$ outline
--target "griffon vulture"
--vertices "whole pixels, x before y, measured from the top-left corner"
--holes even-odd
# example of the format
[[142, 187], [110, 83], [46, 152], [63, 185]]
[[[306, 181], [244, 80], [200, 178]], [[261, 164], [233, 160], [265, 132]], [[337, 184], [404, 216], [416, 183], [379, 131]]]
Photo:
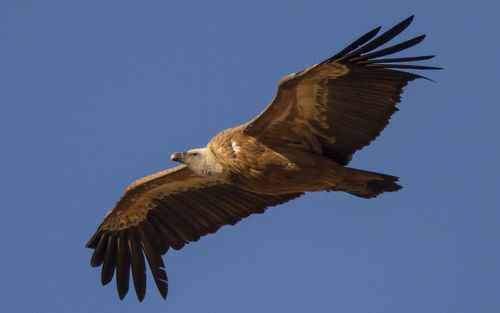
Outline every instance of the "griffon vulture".
[[386, 126], [401, 99], [402, 88], [409, 82], [422, 76], [404, 71], [405, 69], [428, 70], [437, 68], [406, 63], [430, 59], [432, 55], [392, 58], [381, 58], [414, 46], [424, 39], [424, 35], [381, 49], [375, 50], [402, 32], [412, 21], [413, 15], [374, 39], [380, 26], [362, 36], [337, 54], [300, 72], [286, 76], [279, 81], [276, 95], [266, 109], [250, 122], [221, 132], [211, 139], [206, 147], [172, 154], [171, 159], [183, 164], [140, 179], [129, 186], [86, 245], [94, 250], [90, 263], [94, 267], [102, 265], [101, 281], [103, 285], [109, 283], [115, 274], [119, 298], [123, 299], [129, 289], [129, 276], [131, 271], [137, 297], [141, 302], [145, 296], [146, 278], [145, 255], [160, 294], [166, 299], [168, 284], [162, 256], [170, 248], [177, 250], [207, 234], [216, 232], [221, 226], [234, 224], [253, 213], [263, 213], [267, 207], [278, 205], [301, 196], [306, 192], [323, 191], [343, 191], [362, 198], [373, 198], [384, 192], [398, 191], [402, 187], [396, 183], [398, 177], [345, 167], [355, 152], [373, 141]]

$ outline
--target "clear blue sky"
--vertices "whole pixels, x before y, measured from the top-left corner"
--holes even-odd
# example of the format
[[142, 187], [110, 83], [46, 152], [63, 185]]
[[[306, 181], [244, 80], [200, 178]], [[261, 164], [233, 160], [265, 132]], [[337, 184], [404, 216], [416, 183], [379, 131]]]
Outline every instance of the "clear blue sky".
[[[0, 3], [0, 179], [1, 205], [0, 312], [376, 312], [498, 312], [500, 305], [500, 171], [499, 38], [498, 1], [299, 1], [6, 1]], [[425, 64], [446, 67], [444, 71], [426, 73], [437, 83], [421, 80], [410, 84], [391, 123], [375, 143], [356, 154], [351, 166], [400, 176], [404, 189], [370, 201], [339, 193], [310, 194], [229, 227], [164, 257], [170, 284], [167, 301], [162, 301], [149, 275], [145, 301], [139, 304], [132, 290], [122, 302], [118, 300], [114, 281], [106, 287], [100, 287], [100, 270], [88, 266], [92, 250], [83, 247], [105, 215], [131, 181], [174, 165], [168, 158], [172, 152], [202, 146], [219, 131], [246, 122], [259, 113], [273, 97], [278, 79], [331, 56], [360, 35], [381, 24], [385, 29], [414, 13], [416, 18], [401, 40], [425, 33], [429, 36], [410, 53], [438, 55]]]

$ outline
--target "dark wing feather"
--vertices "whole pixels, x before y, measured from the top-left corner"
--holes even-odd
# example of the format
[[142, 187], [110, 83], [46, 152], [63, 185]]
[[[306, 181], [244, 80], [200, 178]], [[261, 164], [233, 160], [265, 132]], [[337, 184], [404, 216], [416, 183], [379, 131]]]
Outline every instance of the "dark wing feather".
[[168, 281], [167, 276], [165, 271], [165, 267], [161, 255], [161, 253], [167, 246], [162, 247], [161, 240], [161, 236], [159, 236], [159, 233], [155, 232], [154, 227], [152, 223], [141, 223], [139, 227], [141, 243], [153, 276], [155, 283], [163, 298], [166, 298], [167, 294], [168, 286]]
[[[339, 60], [346, 59], [351, 59], [356, 57], [360, 55], [376, 49], [389, 41], [395, 37], [399, 34], [410, 25], [413, 20], [414, 16], [411, 16], [396, 25], [376, 38], [365, 45], [350, 53], [338, 58]], [[330, 61], [335, 61], [334, 59]]]
[[359, 38], [342, 50], [330, 58], [322, 62], [331, 62], [331, 60], [335, 60], [340, 58], [347, 54], [348, 53], [356, 49], [370, 40], [380, 31], [381, 27], [380, 26], [367, 33]]
[[120, 299], [123, 299], [128, 291], [129, 287], [129, 280], [131, 259], [129, 241], [128, 234], [128, 230], [125, 230], [118, 233], [117, 240], [118, 251], [117, 255], [116, 264], [116, 282], [118, 294]]
[[396, 104], [400, 102], [403, 88], [410, 81], [423, 77], [417, 74], [396, 70], [401, 69], [430, 70], [441, 68], [403, 63], [431, 59], [432, 55], [395, 58], [381, 58], [407, 49], [421, 42], [425, 38], [425, 34], [382, 49], [376, 50], [402, 32], [413, 21], [413, 15], [375, 38], [380, 27], [369, 32], [332, 57], [301, 72], [284, 77], [279, 83], [277, 94], [269, 106], [258, 116], [247, 124], [244, 133], [258, 138], [263, 142], [271, 146], [285, 145], [325, 155], [344, 166], [350, 161], [354, 152], [367, 145], [376, 138], [388, 123], [391, 116], [397, 109]]
[[145, 256], [151, 270], [155, 283], [163, 298], [167, 297], [168, 287], [167, 276], [161, 255], [170, 248], [179, 249], [189, 242], [196, 241], [202, 236], [217, 231], [221, 226], [234, 224], [253, 213], [263, 213], [266, 207], [277, 205], [300, 196], [300, 193], [273, 196], [256, 194], [206, 178], [197, 176], [184, 165], [143, 178], [132, 184], [126, 191], [115, 206], [107, 215], [95, 234], [87, 243], [87, 247], [95, 249], [90, 262], [92, 266], [96, 267], [102, 264], [102, 284], [110, 283], [115, 271], [118, 293], [121, 300], [128, 292], [130, 269], [138, 299], [142, 302], [146, 291], [146, 273]]
[[141, 242], [138, 235], [138, 227], [134, 227], [126, 231], [129, 235], [128, 246], [130, 253], [131, 266], [133, 282], [137, 297], [141, 302], [145, 296], [146, 288], [146, 270], [144, 258], [141, 247]]
[[[113, 277], [116, 265], [117, 251], [118, 251], [117, 246], [116, 233], [111, 233], [107, 236], [103, 236], [103, 239], [107, 241], [108, 243], [105, 248], [105, 253], [104, 260], [103, 266], [101, 274], [101, 281], [104, 286], [111, 281]], [[98, 252], [103, 254], [103, 252]]]

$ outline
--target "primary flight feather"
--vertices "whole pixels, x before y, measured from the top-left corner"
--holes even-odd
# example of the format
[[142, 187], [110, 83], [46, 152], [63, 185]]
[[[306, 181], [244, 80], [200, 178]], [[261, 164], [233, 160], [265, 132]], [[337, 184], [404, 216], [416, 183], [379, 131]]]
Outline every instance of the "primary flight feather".
[[180, 249], [188, 242], [197, 241], [200, 237], [218, 230], [221, 226], [234, 224], [253, 213], [263, 213], [267, 207], [278, 205], [301, 196], [306, 192], [321, 191], [342, 191], [364, 198], [372, 198], [384, 192], [400, 190], [401, 186], [397, 184], [398, 177], [345, 167], [352, 158], [353, 154], [376, 138], [385, 127], [401, 99], [402, 88], [410, 81], [422, 77], [402, 70], [407, 69], [427, 70], [440, 68], [406, 63], [429, 59], [434, 56], [382, 58], [416, 45], [424, 39], [423, 35], [383, 49], [375, 50], [399, 34], [411, 23], [413, 15], [377, 37], [380, 27], [369, 32], [332, 57], [303, 71], [285, 77], [280, 80], [275, 97], [264, 111], [248, 123], [223, 131], [212, 138], [206, 147], [172, 154], [171, 159], [182, 165], [140, 179], [130, 185], [112, 210], [108, 212], [98, 229], [86, 246], [95, 250], [90, 262], [93, 267], [102, 266], [101, 281], [104, 286], [115, 276], [119, 296], [121, 300], [128, 292], [130, 272], [138, 299], [143, 300], [146, 288], [146, 258], [159, 291], [163, 298], [167, 296], [168, 284], [162, 256], [169, 248]]

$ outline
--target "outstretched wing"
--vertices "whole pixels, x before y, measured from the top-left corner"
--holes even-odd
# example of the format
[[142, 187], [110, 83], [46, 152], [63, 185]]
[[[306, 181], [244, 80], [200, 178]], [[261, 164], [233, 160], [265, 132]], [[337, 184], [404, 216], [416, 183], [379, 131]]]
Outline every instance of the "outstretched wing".
[[89, 248], [95, 249], [91, 259], [91, 266], [96, 267], [102, 265], [101, 281], [103, 285], [109, 283], [115, 274], [119, 298], [123, 299], [129, 289], [129, 275], [131, 270], [137, 297], [141, 302], [145, 295], [146, 279], [145, 255], [157, 286], [163, 298], [166, 298], [168, 287], [167, 277], [161, 255], [171, 247], [177, 250], [182, 248], [186, 243], [197, 240], [202, 236], [217, 231], [222, 225], [233, 225], [243, 218], [253, 213], [263, 213], [266, 207], [277, 205], [302, 195], [298, 193], [276, 196], [255, 194], [230, 185], [222, 184], [212, 179], [198, 176], [185, 166], [181, 165], [143, 178], [130, 185], [114, 207], [106, 216], [96, 232], [86, 245]]
[[397, 109], [395, 105], [401, 100], [402, 88], [410, 81], [423, 76], [395, 69], [416, 69], [420, 70], [439, 69], [435, 67], [412, 65], [405, 62], [425, 60], [434, 57], [429, 55], [413, 57], [389, 58], [380, 58], [409, 48], [422, 41], [425, 35], [379, 50], [375, 50], [392, 39], [409, 26], [413, 18], [413, 15], [371, 41], [381, 28], [379, 27], [369, 32], [332, 57], [301, 72], [287, 76], [280, 80], [275, 98], [261, 114], [247, 124], [244, 134], [258, 137], [261, 141], [273, 146], [286, 145], [325, 155], [343, 165], [347, 165], [355, 151], [367, 145], [378, 136], [388, 123], [391, 116]]

